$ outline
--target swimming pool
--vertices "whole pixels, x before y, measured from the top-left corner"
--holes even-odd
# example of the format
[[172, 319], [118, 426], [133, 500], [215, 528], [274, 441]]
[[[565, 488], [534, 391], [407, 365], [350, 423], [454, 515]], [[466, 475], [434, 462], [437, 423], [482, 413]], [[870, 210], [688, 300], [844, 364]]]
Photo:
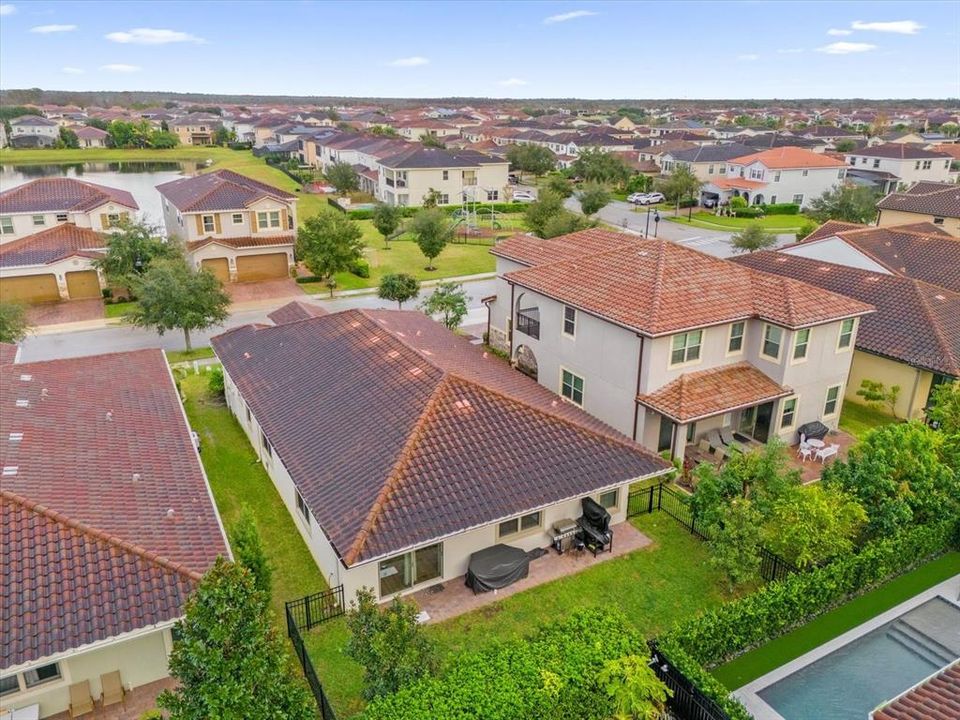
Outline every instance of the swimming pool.
[[935, 597], [757, 692], [758, 696], [786, 720], [864, 720], [874, 708], [916, 684], [960, 657], [960, 607], [940, 597]]

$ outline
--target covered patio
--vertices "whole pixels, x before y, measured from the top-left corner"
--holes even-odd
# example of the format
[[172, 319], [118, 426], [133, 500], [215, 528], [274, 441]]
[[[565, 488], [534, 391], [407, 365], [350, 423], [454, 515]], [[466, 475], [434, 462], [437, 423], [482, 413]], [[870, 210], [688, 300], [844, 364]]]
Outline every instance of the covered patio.
[[[149, 710], [156, 708], [156, 698], [163, 690], [175, 687], [176, 681], [170, 677], [152, 682], [127, 691], [123, 703], [104, 708], [97, 699], [93, 712], [78, 716], [92, 720], [138, 720], [142, 714]], [[49, 716], [48, 720], [72, 720], [69, 711]]]

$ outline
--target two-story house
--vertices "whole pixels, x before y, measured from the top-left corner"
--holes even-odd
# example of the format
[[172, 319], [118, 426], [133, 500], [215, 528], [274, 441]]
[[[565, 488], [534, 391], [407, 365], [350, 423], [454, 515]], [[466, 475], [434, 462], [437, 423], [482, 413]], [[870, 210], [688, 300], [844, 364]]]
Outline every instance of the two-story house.
[[960, 185], [951, 183], [918, 182], [903, 190], [889, 194], [877, 203], [878, 214], [877, 221], [878, 226], [897, 226], [910, 223], [927, 222], [932, 224], [953, 237], [960, 239]]
[[215, 132], [223, 125], [221, 119], [215, 115], [204, 113], [192, 113], [169, 123], [170, 130], [175, 133], [183, 145], [197, 145], [204, 146], [213, 144]]
[[908, 186], [918, 181], [933, 182], [947, 182], [950, 178], [951, 156], [945, 153], [924, 149], [921, 145], [892, 142], [876, 146], [861, 148], [845, 154], [849, 167], [859, 176], [870, 180], [883, 192], [891, 192]]
[[167, 234], [183, 240], [190, 258], [195, 266], [209, 269], [223, 282], [249, 282], [287, 277], [295, 265], [294, 248], [297, 224], [295, 195], [228, 170], [219, 170], [210, 173], [176, 180], [156, 187], [162, 198], [163, 219]]
[[787, 146], [774, 148], [731, 159], [727, 162], [726, 177], [710, 180], [701, 190], [717, 195], [722, 203], [727, 203], [733, 197], [742, 197], [750, 204], [794, 203], [803, 208], [813, 199], [843, 183], [846, 172], [846, 164], [829, 156], [800, 148]]
[[660, 157], [659, 164], [663, 174], [671, 174], [678, 167], [686, 167], [699, 179], [704, 182], [708, 182], [726, 174], [727, 164], [730, 160], [754, 153], [755, 149], [739, 143], [732, 142], [722, 144], [700, 145], [684, 150], [675, 150], [663, 153]]
[[594, 229], [546, 240], [530, 236], [514, 236], [490, 250], [497, 258], [497, 294], [487, 300], [490, 343], [509, 352], [512, 363], [567, 400], [651, 449], [683, 456], [685, 448], [713, 429], [729, 428], [760, 442], [778, 438], [792, 444], [799, 426], [816, 419], [836, 429], [860, 317], [873, 311], [870, 305], [800, 282], [749, 269], [667, 241], [640, 240], [632, 236]]
[[377, 198], [388, 204], [402, 206], [419, 206], [431, 191], [439, 193], [439, 205], [459, 204], [464, 201], [497, 202], [505, 200], [508, 186], [508, 161], [470, 150], [450, 150], [421, 147], [413, 147], [407, 150], [381, 158], [379, 162]]
[[11, 132], [9, 142], [12, 147], [49, 147], [59, 138], [60, 125], [55, 121], [41, 116], [27, 115], [10, 120]]

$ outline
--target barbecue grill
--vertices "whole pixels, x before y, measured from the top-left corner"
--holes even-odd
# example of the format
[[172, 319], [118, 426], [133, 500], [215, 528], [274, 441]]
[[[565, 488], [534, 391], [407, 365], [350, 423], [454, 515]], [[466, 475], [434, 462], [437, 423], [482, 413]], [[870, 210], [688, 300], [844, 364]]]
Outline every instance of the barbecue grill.
[[596, 556], [599, 552], [606, 551], [612, 552], [613, 532], [609, 527], [610, 515], [608, 511], [591, 498], [587, 497], [582, 500], [583, 515], [576, 521], [581, 530], [580, 536], [585, 546]]
[[576, 536], [580, 532], [580, 528], [576, 521], [566, 518], [553, 522], [551, 535], [553, 539], [552, 546], [559, 554], [563, 554], [573, 546]]

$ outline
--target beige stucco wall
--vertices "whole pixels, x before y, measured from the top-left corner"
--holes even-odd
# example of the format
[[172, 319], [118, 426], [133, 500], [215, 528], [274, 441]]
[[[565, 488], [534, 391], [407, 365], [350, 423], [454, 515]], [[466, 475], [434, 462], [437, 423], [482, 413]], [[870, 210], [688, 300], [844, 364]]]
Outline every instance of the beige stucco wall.
[[[386, 184], [387, 175], [392, 171], [388, 168], [380, 168], [378, 191], [378, 198], [390, 204], [404, 204], [410, 206], [422, 205], [423, 199], [432, 189], [448, 196], [449, 204], [460, 204], [462, 200], [461, 192], [476, 193], [477, 202], [487, 202], [486, 189], [498, 192], [498, 202], [506, 201], [507, 179], [509, 163], [503, 162], [468, 168], [449, 168], [407, 169], [407, 184], [406, 188], [392, 187]], [[474, 172], [476, 176], [476, 187], [463, 184], [464, 172]], [[406, 195], [405, 203], [397, 199]], [[447, 180], [443, 179], [443, 171], [447, 172]], [[401, 172], [403, 168], [398, 168], [395, 172]]]
[[168, 676], [168, 657], [172, 644], [169, 629], [154, 629], [112, 644], [67, 654], [62, 658], [55, 657], [37, 663], [33, 666], [46, 665], [55, 659], [60, 665], [61, 678], [5, 697], [0, 700], [0, 709], [13, 709], [40, 704], [40, 718], [67, 711], [69, 707], [69, 685], [89, 679], [91, 696], [97, 701], [102, 690], [99, 676], [119, 669], [124, 687], [128, 690], [163, 678]]
[[[913, 213], [896, 210], [889, 210], [885, 209], [880, 211], [878, 225], [882, 227], [886, 227], [925, 222], [934, 223], [936, 216], [918, 213]], [[957, 238], [960, 238], [960, 218], [954, 217], [945, 217], [942, 224], [938, 225], [942, 230]]]
[[[857, 350], [854, 354], [846, 395], [847, 400], [861, 404], [865, 403], [864, 398], [855, 394], [861, 387], [863, 379], [882, 382], [888, 390], [894, 385], [899, 385], [901, 389], [899, 398], [895, 407], [896, 415], [903, 419], [914, 419], [923, 417], [923, 409], [930, 391], [933, 376], [931, 372], [912, 367], [904, 363]], [[884, 412], [889, 412], [889, 408], [883, 407]]]
[[[902, 188], [919, 181], [945, 182], [949, 180], [951, 159], [949, 157], [939, 158], [905, 159], [895, 158], [879, 158], [852, 153], [846, 155], [850, 168], [882, 172], [888, 172], [898, 177]], [[924, 161], [930, 161], [930, 168], [924, 168]]]
[[[295, 232], [297, 227], [296, 200], [287, 203], [271, 198], [265, 198], [246, 208], [216, 212], [190, 213], [181, 213], [164, 197], [162, 202], [164, 225], [168, 236], [175, 236], [187, 242], [194, 241], [208, 237], [220, 237], [224, 238], [257, 236], [288, 235]], [[284, 224], [282, 215], [280, 228], [258, 227], [255, 216], [256, 212], [285, 211], [292, 222]], [[219, 232], [201, 232], [198, 228], [198, 217], [214, 215], [219, 221]], [[242, 216], [242, 222], [234, 224], [233, 217], [236, 213]]]
[[[64, 213], [48, 212], [5, 214], [4, 216], [12, 219], [14, 231], [12, 234], [5, 233], [0, 236], [0, 244], [4, 244], [24, 237], [48, 230], [64, 223], [71, 223], [83, 228], [89, 228], [98, 232], [109, 230], [102, 222], [101, 214], [121, 214], [126, 213], [128, 217], [133, 217], [136, 211], [132, 209], [113, 203], [107, 203], [102, 206], [86, 212], [70, 212]], [[34, 215], [42, 215], [44, 219], [43, 225], [34, 225], [33, 220]], [[57, 221], [57, 214], [67, 216], [66, 221]]]

